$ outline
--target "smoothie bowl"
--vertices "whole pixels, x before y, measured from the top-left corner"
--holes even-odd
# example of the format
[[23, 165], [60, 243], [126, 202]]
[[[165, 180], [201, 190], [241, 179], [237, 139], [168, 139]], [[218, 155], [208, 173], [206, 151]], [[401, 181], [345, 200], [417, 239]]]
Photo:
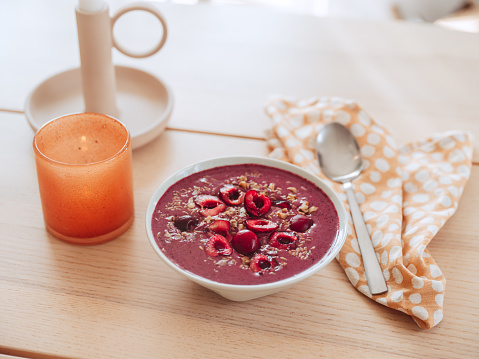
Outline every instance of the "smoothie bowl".
[[244, 301], [275, 293], [284, 290], [314, 274], [333, 260], [340, 250], [346, 238], [347, 215], [343, 205], [335, 193], [318, 177], [298, 167], [285, 162], [262, 157], [246, 156], [233, 156], [216, 158], [193, 164], [174, 174], [159, 186], [149, 203], [146, 216], [146, 227], [149, 240], [154, 250], [166, 264], [184, 276], [230, 300]]

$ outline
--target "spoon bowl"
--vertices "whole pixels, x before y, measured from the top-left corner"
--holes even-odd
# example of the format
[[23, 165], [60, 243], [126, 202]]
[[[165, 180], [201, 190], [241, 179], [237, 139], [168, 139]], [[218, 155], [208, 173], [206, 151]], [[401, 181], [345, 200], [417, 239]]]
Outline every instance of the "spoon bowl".
[[387, 286], [367, 229], [353, 190], [351, 181], [358, 177], [361, 173], [363, 163], [359, 145], [353, 135], [348, 128], [338, 123], [330, 123], [323, 128], [318, 134], [316, 144], [316, 150], [320, 167], [323, 173], [333, 181], [342, 183], [347, 195], [351, 213], [356, 232], [365, 270], [366, 277], [371, 294], [376, 295], [387, 292]]
[[330, 123], [323, 128], [318, 135], [317, 140], [317, 147], [316, 147], [321, 169], [325, 175], [334, 181], [343, 183], [353, 180], [361, 174], [363, 163], [362, 157], [360, 154], [360, 149], [358, 144], [351, 132], [344, 126], [338, 123]]

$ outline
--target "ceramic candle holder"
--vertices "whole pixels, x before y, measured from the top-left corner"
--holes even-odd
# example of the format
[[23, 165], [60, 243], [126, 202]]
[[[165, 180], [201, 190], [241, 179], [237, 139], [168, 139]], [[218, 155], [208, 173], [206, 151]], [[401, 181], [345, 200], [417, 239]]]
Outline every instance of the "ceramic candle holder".
[[[125, 66], [114, 66], [112, 59], [113, 47], [126, 56], [137, 58], [150, 56], [158, 52], [164, 46], [168, 33], [166, 21], [155, 5], [147, 3], [132, 3], [123, 7], [110, 17], [108, 4], [102, 0], [81, 1], [75, 10], [81, 63], [81, 67], [57, 74], [40, 83], [27, 98], [25, 111], [29, 124], [36, 131], [44, 124], [53, 118], [72, 113], [88, 112], [101, 113], [117, 118], [126, 125], [131, 134], [133, 148], [137, 148], [153, 140], [165, 129], [173, 108], [173, 94], [167, 85], [157, 77], [147, 72]], [[157, 44], [142, 52], [135, 52], [123, 47], [114, 35], [113, 29], [120, 16], [133, 11], [142, 11], [153, 15], [160, 23], [163, 29]]]

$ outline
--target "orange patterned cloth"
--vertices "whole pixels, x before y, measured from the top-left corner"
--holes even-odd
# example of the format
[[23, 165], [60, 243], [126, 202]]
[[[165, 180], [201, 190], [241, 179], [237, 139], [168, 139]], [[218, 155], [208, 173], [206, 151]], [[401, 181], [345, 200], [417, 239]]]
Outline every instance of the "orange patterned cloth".
[[362, 293], [378, 303], [409, 314], [421, 328], [428, 329], [438, 324], [443, 319], [443, 303], [446, 281], [442, 272], [426, 248], [429, 242], [456, 210], [465, 185], [470, 174], [473, 149], [470, 133], [457, 131], [439, 134], [425, 140], [398, 147], [392, 135], [354, 102], [336, 98], [315, 98], [297, 101], [279, 97], [270, 99], [266, 107], [266, 112], [273, 122], [273, 130], [267, 144], [271, 150], [270, 157], [285, 160], [308, 170], [327, 182], [340, 197], [348, 211], [347, 198], [340, 184], [330, 181], [320, 171], [315, 154], [315, 140], [318, 133], [325, 124], [334, 121], [341, 123], [350, 129], [359, 143], [364, 160], [364, 170], [361, 176], [353, 182], [356, 195], [388, 287], [388, 293], [380, 295], [371, 295], [368, 287], [357, 239], [351, 217], [348, 222], [346, 242], [337, 258], [352, 285]]

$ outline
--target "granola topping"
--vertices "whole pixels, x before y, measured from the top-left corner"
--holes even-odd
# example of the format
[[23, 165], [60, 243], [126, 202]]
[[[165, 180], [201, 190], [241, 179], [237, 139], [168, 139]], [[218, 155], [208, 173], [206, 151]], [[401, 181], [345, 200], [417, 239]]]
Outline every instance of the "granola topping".
[[[162, 251], [173, 260], [186, 269], [212, 279], [227, 283], [264, 283], [283, 279], [312, 265], [324, 255], [336, 236], [338, 224], [337, 214], [329, 198], [318, 188], [311, 183], [288, 172], [259, 165], [234, 165], [227, 168], [208, 170], [187, 177], [176, 183], [158, 202], [151, 225], [157, 234], [157, 241]], [[251, 238], [257, 238], [259, 245], [247, 243]], [[242, 235], [232, 243], [232, 239], [241, 231]], [[299, 224], [290, 225], [293, 218]], [[246, 235], [248, 231], [255, 235]], [[292, 230], [298, 227], [300, 231]]]

